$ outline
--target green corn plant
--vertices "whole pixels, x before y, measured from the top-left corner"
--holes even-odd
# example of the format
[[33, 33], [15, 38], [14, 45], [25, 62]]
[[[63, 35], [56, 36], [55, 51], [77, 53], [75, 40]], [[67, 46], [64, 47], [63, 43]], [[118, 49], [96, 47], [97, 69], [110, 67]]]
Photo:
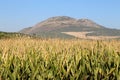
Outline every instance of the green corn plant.
[[51, 39], [37, 39], [23, 38], [19, 38], [15, 39], [14, 38], [10, 39], [1, 39], [0, 42], [0, 79], [3, 80], [47, 80], [45, 79], [52, 80], [119, 80], [120, 78], [120, 41], [115, 41], [117, 40], [111, 41], [113, 40], [109, 41], [83, 40], [73, 40]]

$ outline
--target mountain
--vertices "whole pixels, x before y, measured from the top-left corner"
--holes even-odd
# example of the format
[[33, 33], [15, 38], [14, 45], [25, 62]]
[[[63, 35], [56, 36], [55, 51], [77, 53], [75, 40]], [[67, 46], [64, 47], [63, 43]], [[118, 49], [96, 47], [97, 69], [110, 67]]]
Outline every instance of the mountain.
[[120, 30], [114, 29], [110, 29], [98, 24], [91, 20], [87, 19], [77, 19], [66, 16], [55, 16], [57, 17], [52, 17], [37, 24], [32, 27], [29, 27], [24, 29], [19, 32], [22, 33], [33, 35], [45, 37], [51, 37], [66, 38], [71, 38], [75, 37], [79, 38], [94, 39], [113, 38], [119, 38], [120, 34]]

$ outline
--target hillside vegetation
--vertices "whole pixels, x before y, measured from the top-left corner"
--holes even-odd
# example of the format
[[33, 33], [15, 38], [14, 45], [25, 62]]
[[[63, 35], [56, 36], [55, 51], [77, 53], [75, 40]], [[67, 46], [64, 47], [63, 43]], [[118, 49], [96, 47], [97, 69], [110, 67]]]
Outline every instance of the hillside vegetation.
[[12, 32], [0, 32], [0, 39], [3, 39], [14, 38], [26, 37], [30, 37], [30, 35], [20, 33]]
[[1, 80], [120, 80], [120, 41], [99, 41], [93, 40], [95, 41], [89, 40], [75, 40], [77, 39], [70, 40], [50, 39], [38, 39], [18, 38], [16, 39], [0, 39], [0, 76]]

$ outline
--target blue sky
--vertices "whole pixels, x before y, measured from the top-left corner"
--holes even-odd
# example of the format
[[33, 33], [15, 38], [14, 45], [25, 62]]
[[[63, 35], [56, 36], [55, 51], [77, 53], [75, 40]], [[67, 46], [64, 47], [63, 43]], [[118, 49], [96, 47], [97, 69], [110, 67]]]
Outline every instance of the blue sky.
[[26, 27], [29, 27], [34, 25], [37, 23], [50, 17], [57, 16], [68, 16], [79, 19], [80, 18], [88, 18], [96, 22], [97, 23], [110, 28], [115, 28], [120, 29], [120, 0], [0, 0], [0, 31], [4, 31], [13, 32], [18, 31]]

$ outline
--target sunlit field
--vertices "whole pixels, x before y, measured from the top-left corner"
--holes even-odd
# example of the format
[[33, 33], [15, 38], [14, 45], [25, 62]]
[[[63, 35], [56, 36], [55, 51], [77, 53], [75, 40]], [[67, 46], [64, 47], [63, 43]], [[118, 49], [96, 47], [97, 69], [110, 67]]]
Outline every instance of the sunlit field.
[[103, 80], [120, 80], [120, 41], [114, 40], [108, 41], [110, 40], [105, 41], [89, 40], [80, 40], [74, 39], [70, 40], [50, 39], [34, 39], [22, 38], [19, 38], [15, 39], [0, 39], [0, 76], [1, 80]]

